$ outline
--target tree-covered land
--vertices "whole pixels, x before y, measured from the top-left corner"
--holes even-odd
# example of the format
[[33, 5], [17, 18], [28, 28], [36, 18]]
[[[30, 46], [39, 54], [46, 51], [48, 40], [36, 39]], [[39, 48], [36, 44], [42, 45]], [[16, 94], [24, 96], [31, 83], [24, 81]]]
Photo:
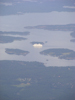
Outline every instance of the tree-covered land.
[[75, 42], [75, 39], [73, 39], [69, 41], [74, 42]]
[[[75, 31], [70, 34], [73, 38], [75, 38]], [[75, 39], [72, 39], [71, 42], [75, 42]]]
[[44, 45], [44, 43], [42, 42], [38, 42], [34, 41], [30, 43], [33, 45], [36, 44], [40, 44]]
[[53, 49], [48, 49], [40, 52], [40, 54], [53, 56], [53, 57], [57, 57], [61, 59], [71, 60], [75, 59], [75, 51], [69, 49], [59, 48], [55, 48]]
[[73, 38], [75, 38], [75, 31], [70, 34]]
[[30, 32], [26, 31], [28, 32], [11, 32], [13, 31], [9, 32], [4, 31], [6, 32], [0, 31], [0, 35], [29, 35]]
[[41, 29], [54, 31], [75, 31], [75, 24], [68, 24], [66, 25], [42, 25], [32, 26], [28, 26], [24, 28], [31, 29]]
[[8, 54], [10, 54], [21, 55], [26, 56], [29, 52], [30, 51], [26, 51], [18, 49], [12, 49], [6, 48], [5, 52]]
[[6, 36], [0, 36], [0, 43], [10, 43], [16, 40], [21, 41], [21, 40], [25, 40], [27, 39], [22, 37], [18, 37]]
[[53, 66], [45, 67], [43, 63], [37, 62], [32, 62], [16, 61], [10, 61], [2, 60], [4, 61], [0, 61], [0, 100], [75, 100], [75, 94], [74, 96], [75, 90], [75, 66], [56, 67]]
[[0, 16], [11, 15], [18, 15], [26, 13], [48, 13], [53, 11], [62, 12], [75, 12], [75, 7], [74, 9], [75, 4], [75, 0], [0, 0], [0, 5], [1, 11], [0, 12]]

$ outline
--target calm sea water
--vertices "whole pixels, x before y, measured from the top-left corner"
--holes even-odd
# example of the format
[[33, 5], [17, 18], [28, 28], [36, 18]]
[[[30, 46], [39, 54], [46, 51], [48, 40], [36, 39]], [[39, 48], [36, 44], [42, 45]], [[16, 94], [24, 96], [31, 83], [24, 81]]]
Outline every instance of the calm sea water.
[[[69, 41], [73, 38], [70, 35], [70, 33], [73, 31], [52, 31], [36, 29], [26, 29], [23, 27], [27, 26], [44, 25], [62, 25], [71, 24], [75, 24], [75, 19], [74, 21], [75, 15], [75, 13], [73, 12], [52, 12], [50, 13], [28, 13], [21, 15], [16, 15], [4, 16], [0, 16], [0, 31], [16, 31], [20, 32], [29, 31], [30, 33], [30, 35], [25, 36], [21, 36], [19, 37], [23, 37], [27, 38], [27, 40], [17, 41], [15, 41], [11, 43], [7, 43], [1, 44], [0, 42], [0, 60], [12, 60], [29, 61], [37, 61], [42, 62], [47, 66], [75, 66], [75, 60], [69, 60], [59, 59], [56, 57], [40, 55], [40, 53], [39, 52], [46, 49], [55, 48], [65, 48], [70, 49], [75, 51], [75, 46], [74, 48], [75, 44], [72, 42]], [[17, 47], [17, 49], [26, 50], [30, 52], [28, 55], [24, 56], [13, 55], [9, 55], [5, 53], [5, 48], [12, 48], [16, 49]], [[45, 43], [44, 44], [42, 48], [34, 48], [30, 42], [34, 42], [32, 41], [43, 42]], [[13, 35], [16, 36], [18, 35]], [[46, 42], [47, 40], [47, 43], [44, 42]]]

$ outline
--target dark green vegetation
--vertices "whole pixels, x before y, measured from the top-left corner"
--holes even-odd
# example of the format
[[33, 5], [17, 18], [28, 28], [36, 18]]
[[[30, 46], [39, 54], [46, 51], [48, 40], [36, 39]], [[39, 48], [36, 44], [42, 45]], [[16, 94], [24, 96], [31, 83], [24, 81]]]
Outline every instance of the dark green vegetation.
[[30, 32], [5, 32], [7, 31], [4, 32], [0, 31], [0, 35], [29, 35]]
[[75, 42], [75, 39], [73, 39], [69, 41], [74, 42]]
[[36, 29], [34, 28], [39, 29], [41, 29], [53, 31], [75, 31], [75, 24], [69, 24], [65, 25], [44, 25], [32, 26], [28, 26], [24, 28], [31, 29]]
[[32, 45], [36, 44], [40, 44], [44, 45], [44, 43], [42, 42], [31, 42]]
[[[69, 24], [65, 25], [44, 25], [32, 26], [28, 26], [24, 28], [31, 29], [36, 29], [34, 28], [38, 29], [41, 29], [53, 31], [73, 31], [70, 35], [74, 38], [75, 38], [75, 24]], [[75, 39], [71, 39], [73, 40], [69, 40], [72, 42], [75, 42]]]
[[16, 40], [20, 40], [18, 41], [22, 40], [26, 40], [27, 38], [20, 37], [8, 36], [3, 36], [6, 35], [29, 35], [29, 32], [4, 32], [0, 31], [0, 43], [10, 43]]
[[40, 52], [40, 54], [53, 56], [56, 57], [60, 58], [61, 59], [71, 60], [75, 59], [75, 51], [67, 49], [60, 48], [56, 48], [54, 49], [48, 49]]
[[[75, 12], [75, 9], [73, 8], [69, 8], [75, 6], [75, 0], [0, 0], [0, 9], [1, 7], [0, 14], [1, 16], [6, 15], [22, 14], [25, 13], [40, 13], [38, 12], [42, 13], [56, 11], [62, 12], [61, 11], [71, 12]], [[63, 7], [66, 6], [68, 7]]]
[[15, 61], [0, 61], [0, 100], [75, 100], [74, 94], [75, 92], [75, 67], [71, 66], [61, 67], [45, 67], [43, 63], [37, 62], [31, 62]]
[[16, 40], [20, 40], [18, 41], [22, 40], [26, 40], [27, 39], [22, 37], [18, 37], [6, 36], [0, 36], [0, 43], [10, 43]]
[[73, 38], [75, 38], [75, 31], [70, 34]]
[[21, 55], [25, 56], [30, 52], [22, 50], [18, 49], [9, 49], [7, 47], [5, 52], [8, 54], [10, 54]]
[[[65, 25], [44, 25], [32, 26], [28, 26], [23, 28], [32, 29], [41, 29], [53, 31], [73, 31], [70, 35], [74, 38], [75, 38], [75, 24], [69, 24]], [[75, 42], [75, 39], [71, 39], [73, 40], [69, 40], [72, 42]]]
[[[73, 38], [75, 38], [75, 31], [70, 34]], [[72, 39], [71, 42], [75, 42], [75, 39]]]

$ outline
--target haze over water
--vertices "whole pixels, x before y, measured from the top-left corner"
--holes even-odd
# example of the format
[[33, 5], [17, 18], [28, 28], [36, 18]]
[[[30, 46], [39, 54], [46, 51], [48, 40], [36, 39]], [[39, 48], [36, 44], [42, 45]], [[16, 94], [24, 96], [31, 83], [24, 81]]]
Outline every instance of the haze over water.
[[[65, 48], [70, 49], [75, 51], [75, 46], [74, 48], [75, 44], [72, 42], [69, 41], [73, 38], [70, 35], [70, 33], [73, 31], [51, 31], [40, 29], [25, 29], [24, 27], [28, 26], [45, 25], [62, 25], [71, 24], [75, 24], [75, 19], [74, 21], [75, 15], [75, 13], [73, 12], [60, 12], [52, 11], [54, 12], [46, 13], [28, 13], [21, 15], [12, 15], [4, 16], [0, 16], [0, 31], [16, 31], [20, 32], [29, 31], [30, 33], [30, 35], [24, 36], [19, 36], [18, 34], [19, 37], [23, 37], [27, 38], [27, 40], [17, 41], [15, 41], [11, 43], [5, 43], [1, 44], [0, 42], [0, 60], [12, 60], [29, 61], [37, 61], [42, 62], [47, 66], [74, 66], [75, 64], [75, 60], [69, 60], [59, 59], [56, 57], [40, 55], [40, 53], [39, 52], [46, 49], [57, 48]], [[17, 49], [26, 50], [30, 52], [28, 55], [24, 56], [10, 55], [5, 53], [5, 48], [12, 48], [16, 49], [17, 47]], [[44, 44], [42, 48], [34, 48], [30, 42], [34, 42], [32, 41], [43, 42]], [[15, 36], [17, 37], [17, 35]], [[46, 42], [47, 40], [47, 44]]]
[[75, 100], [75, 0], [0, 0], [0, 100]]

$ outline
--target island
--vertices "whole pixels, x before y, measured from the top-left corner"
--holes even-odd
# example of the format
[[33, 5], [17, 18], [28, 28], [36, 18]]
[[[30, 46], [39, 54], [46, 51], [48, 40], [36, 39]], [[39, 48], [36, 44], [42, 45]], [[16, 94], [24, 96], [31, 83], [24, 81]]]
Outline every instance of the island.
[[70, 34], [73, 38], [75, 38], [75, 31]]
[[0, 30], [0, 35], [29, 35], [30, 32], [26, 31], [27, 32], [15, 32], [9, 31], [11, 32], [3, 31], [5, 32], [1, 31]]
[[75, 31], [70, 34], [74, 39], [70, 40], [71, 42], [75, 42]]
[[75, 51], [69, 49], [59, 48], [54, 48], [52, 49], [48, 49], [40, 52], [40, 54], [45, 55], [49, 55], [55, 57], [59, 57], [57, 58], [68, 60], [74, 60], [75, 58]]
[[0, 43], [10, 43], [16, 40], [22, 41], [20, 40], [26, 40], [28, 38], [18, 37], [6, 36], [0, 36]]
[[45, 44], [42, 42], [38, 42], [34, 41], [30, 43], [34, 46], [32, 47], [39, 48], [43, 48], [41, 47]]
[[75, 39], [73, 39], [69, 41], [74, 42], [75, 42]]
[[0, 96], [1, 100], [75, 100], [75, 66], [59, 66], [61, 67], [56, 66], [52, 66], [46, 67], [43, 63], [34, 61], [31, 62], [27, 61], [23, 61], [7, 60], [1, 60], [0, 63]]
[[24, 28], [29, 29], [41, 29], [53, 31], [75, 31], [75, 24], [69, 24], [65, 25], [43, 25], [31, 26], [24, 27]]
[[38, 42], [34, 41], [29, 43], [33, 44], [32, 45], [36, 44], [40, 44], [44, 45], [44, 43], [42, 42]]
[[18, 49], [12, 49], [6, 48], [5, 51], [6, 53], [12, 55], [12, 54], [17, 55], [21, 55], [26, 56], [29, 52], [30, 51], [26, 51]]

